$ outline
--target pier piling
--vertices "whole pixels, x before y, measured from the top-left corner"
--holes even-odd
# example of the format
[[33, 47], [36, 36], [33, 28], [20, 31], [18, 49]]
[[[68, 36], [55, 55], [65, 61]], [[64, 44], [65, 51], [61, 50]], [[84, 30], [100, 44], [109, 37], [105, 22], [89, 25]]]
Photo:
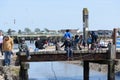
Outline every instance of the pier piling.
[[88, 61], [84, 61], [83, 63], [84, 69], [84, 80], [89, 80], [89, 62]]
[[25, 62], [21, 62], [20, 67], [20, 72], [19, 77], [20, 75], [20, 80], [28, 80], [28, 75], [29, 63]]

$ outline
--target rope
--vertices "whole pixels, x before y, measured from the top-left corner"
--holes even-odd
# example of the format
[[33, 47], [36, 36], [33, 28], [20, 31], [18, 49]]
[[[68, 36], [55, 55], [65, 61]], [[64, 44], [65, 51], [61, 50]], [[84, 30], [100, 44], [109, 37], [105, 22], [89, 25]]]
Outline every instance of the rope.
[[55, 71], [54, 72], [53, 62], [51, 62], [51, 69], [54, 75], [55, 80], [57, 80], [57, 77]]

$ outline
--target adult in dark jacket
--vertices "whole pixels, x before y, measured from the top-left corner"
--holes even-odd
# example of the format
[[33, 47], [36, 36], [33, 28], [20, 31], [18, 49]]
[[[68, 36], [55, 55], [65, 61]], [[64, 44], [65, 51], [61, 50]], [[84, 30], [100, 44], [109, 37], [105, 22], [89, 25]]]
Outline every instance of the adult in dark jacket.
[[35, 47], [39, 49], [44, 49], [43, 45], [44, 47], [44, 43], [40, 38], [37, 38], [36, 42], [35, 40]]
[[98, 39], [98, 35], [93, 31], [91, 32], [92, 42], [93, 43], [95, 43], [97, 40]]

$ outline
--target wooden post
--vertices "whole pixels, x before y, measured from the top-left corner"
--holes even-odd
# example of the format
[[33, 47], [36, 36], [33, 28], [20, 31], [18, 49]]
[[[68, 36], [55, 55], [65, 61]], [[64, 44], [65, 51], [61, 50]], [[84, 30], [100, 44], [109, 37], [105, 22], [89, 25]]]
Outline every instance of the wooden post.
[[20, 76], [20, 80], [28, 80], [28, 74], [29, 64], [24, 62], [21, 62], [20, 69], [20, 74], [19, 74]]
[[110, 60], [108, 64], [108, 80], [115, 80], [115, 61], [114, 60]]
[[110, 44], [109, 46], [109, 50], [108, 63], [108, 80], [115, 80], [115, 66], [116, 52], [116, 35], [117, 29], [114, 29], [113, 32], [113, 44]]
[[112, 35], [113, 40], [113, 44], [116, 45], [116, 40], [117, 36], [116, 35], [117, 29], [115, 27], [113, 30], [113, 37]]
[[108, 59], [110, 60], [112, 60], [116, 59], [116, 46], [114, 44], [110, 44], [109, 46], [109, 50]]
[[85, 41], [86, 42], [87, 42], [88, 34], [88, 20], [89, 12], [87, 8], [83, 8], [83, 37]]
[[116, 50], [115, 45], [111, 44], [109, 47], [109, 51], [108, 62], [108, 80], [115, 80], [115, 62], [116, 54]]
[[84, 80], [89, 80], [89, 62], [88, 61], [84, 61], [83, 65], [84, 67]]

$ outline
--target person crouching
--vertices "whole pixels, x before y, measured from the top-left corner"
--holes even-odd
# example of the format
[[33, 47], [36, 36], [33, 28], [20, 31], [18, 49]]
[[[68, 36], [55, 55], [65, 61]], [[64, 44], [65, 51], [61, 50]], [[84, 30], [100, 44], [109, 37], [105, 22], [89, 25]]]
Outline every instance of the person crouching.
[[29, 49], [26, 43], [25, 44], [25, 39], [23, 37], [22, 39], [19, 45], [18, 44], [19, 52], [25, 52], [28, 60], [32, 59], [31, 58], [29, 51]]

